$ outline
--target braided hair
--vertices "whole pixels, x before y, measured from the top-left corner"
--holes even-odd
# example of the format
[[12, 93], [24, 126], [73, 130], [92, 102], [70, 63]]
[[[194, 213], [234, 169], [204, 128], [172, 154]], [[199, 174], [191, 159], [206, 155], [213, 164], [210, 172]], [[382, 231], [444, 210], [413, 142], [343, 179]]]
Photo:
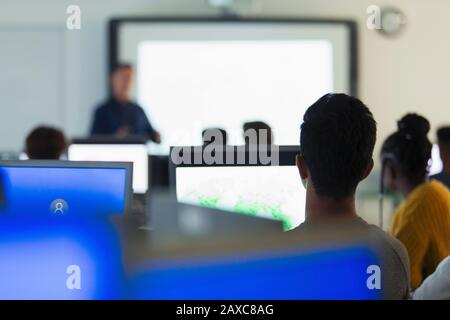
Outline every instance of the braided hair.
[[384, 163], [392, 163], [398, 166], [401, 172], [411, 181], [419, 181], [425, 177], [429, 171], [429, 162], [431, 157], [432, 145], [427, 136], [430, 129], [430, 122], [422, 116], [415, 114], [408, 114], [398, 121], [398, 130], [387, 138], [382, 146], [381, 155]]

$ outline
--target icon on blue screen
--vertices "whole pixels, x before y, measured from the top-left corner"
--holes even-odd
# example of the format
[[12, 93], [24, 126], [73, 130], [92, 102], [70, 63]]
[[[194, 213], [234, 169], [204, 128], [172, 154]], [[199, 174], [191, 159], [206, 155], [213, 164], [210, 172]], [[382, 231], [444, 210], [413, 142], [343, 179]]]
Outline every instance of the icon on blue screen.
[[53, 201], [52, 202], [50, 206], [50, 212], [57, 215], [62, 215], [68, 212], [69, 208], [67, 202], [63, 199], [57, 199]]

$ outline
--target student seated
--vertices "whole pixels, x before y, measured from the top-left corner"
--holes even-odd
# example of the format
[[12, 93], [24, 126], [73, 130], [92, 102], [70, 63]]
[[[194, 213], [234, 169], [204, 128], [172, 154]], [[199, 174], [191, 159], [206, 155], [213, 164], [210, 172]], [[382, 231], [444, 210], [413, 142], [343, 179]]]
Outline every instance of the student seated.
[[252, 122], [248, 122], [244, 123], [243, 128], [243, 133], [246, 146], [247, 145], [271, 145], [273, 141], [273, 136], [271, 127], [267, 123], [260, 121], [254, 121]]
[[403, 202], [398, 208], [394, 216], [390, 232], [405, 245], [409, 255], [411, 266], [411, 285], [413, 289], [417, 288], [427, 276], [433, 273], [440, 262], [450, 254], [450, 191], [441, 183], [435, 180], [428, 180], [428, 171], [431, 155], [432, 145], [426, 136], [430, 128], [430, 123], [424, 118], [416, 114], [407, 114], [398, 123], [398, 130], [387, 138], [382, 147], [381, 154], [384, 169], [384, 173], [382, 177], [385, 188], [400, 193], [405, 198]]
[[25, 151], [29, 159], [55, 160], [59, 160], [64, 153], [66, 152], [68, 144], [65, 137], [63, 132], [57, 129], [51, 127], [41, 126], [32, 130], [29, 134], [26, 139], [26, 144]]
[[402, 299], [409, 298], [409, 264], [406, 250], [400, 242], [376, 226], [370, 225], [357, 215], [355, 204], [355, 193], [359, 182], [367, 177], [373, 168], [373, 151], [376, 139], [376, 123], [371, 112], [360, 100], [344, 94], [327, 94], [314, 103], [305, 113], [301, 127], [300, 140], [300, 153], [297, 157], [297, 165], [303, 184], [306, 188], [306, 203], [305, 222], [289, 233], [289, 237], [296, 237], [302, 241], [318, 239], [317, 242], [326, 242], [332, 246], [337, 246], [339, 242], [367, 243], [379, 256], [384, 298], [389, 299]]
[[450, 189], [450, 127], [443, 127], [438, 129], [437, 133], [439, 149], [440, 153], [440, 157], [443, 163], [443, 171], [429, 178], [434, 179], [441, 181], [444, 184]]

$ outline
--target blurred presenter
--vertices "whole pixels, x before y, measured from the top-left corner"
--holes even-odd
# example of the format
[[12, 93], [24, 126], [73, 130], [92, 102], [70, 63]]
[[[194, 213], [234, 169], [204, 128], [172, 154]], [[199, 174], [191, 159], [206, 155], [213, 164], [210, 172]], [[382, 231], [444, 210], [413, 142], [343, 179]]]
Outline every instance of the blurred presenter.
[[95, 114], [91, 131], [91, 135], [114, 135], [119, 138], [125, 138], [128, 136], [143, 136], [156, 143], [160, 143], [161, 139], [160, 135], [151, 125], [143, 109], [138, 105], [130, 100], [130, 92], [133, 80], [133, 67], [129, 64], [119, 64], [113, 71], [111, 75], [111, 90], [112, 96], [105, 102], [96, 108]]

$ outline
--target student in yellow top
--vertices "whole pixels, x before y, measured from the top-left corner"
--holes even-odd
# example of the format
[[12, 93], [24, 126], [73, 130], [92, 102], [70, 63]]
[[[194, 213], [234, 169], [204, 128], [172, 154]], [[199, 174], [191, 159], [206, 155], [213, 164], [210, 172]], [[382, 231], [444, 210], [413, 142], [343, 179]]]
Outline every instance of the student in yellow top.
[[433, 273], [440, 262], [450, 254], [450, 191], [442, 184], [436, 180], [428, 180], [428, 171], [432, 146], [427, 137], [431, 125], [425, 118], [416, 114], [407, 114], [398, 123], [398, 130], [387, 138], [382, 147], [381, 154], [383, 165], [383, 183], [385, 188], [401, 193], [405, 199], [395, 213], [391, 229], [391, 233], [403, 243], [407, 249], [410, 260], [411, 270], [411, 285], [413, 289], [417, 288], [427, 276]]

